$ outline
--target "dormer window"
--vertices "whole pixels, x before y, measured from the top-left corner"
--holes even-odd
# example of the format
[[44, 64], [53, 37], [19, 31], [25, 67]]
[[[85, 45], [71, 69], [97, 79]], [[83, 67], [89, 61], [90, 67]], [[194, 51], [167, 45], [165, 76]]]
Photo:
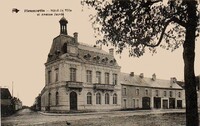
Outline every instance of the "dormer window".
[[53, 56], [50, 52], [48, 55], [49, 59], [50, 58]]
[[67, 43], [64, 43], [62, 49], [63, 53], [67, 53]]
[[88, 58], [87, 57], [87, 55], [84, 55], [84, 59]]
[[110, 60], [110, 62], [112, 65], [114, 61], [112, 60]]
[[60, 50], [56, 50], [55, 53], [56, 55], [60, 54]]
[[91, 56], [90, 54], [86, 54], [84, 55], [84, 59], [85, 59], [89, 60]]
[[101, 59], [99, 58], [101, 57], [97, 56], [97, 60]]

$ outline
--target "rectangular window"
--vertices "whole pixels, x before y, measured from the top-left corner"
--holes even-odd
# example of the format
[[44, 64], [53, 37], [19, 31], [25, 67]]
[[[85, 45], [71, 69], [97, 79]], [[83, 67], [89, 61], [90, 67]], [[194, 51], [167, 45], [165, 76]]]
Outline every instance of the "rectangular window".
[[51, 83], [51, 71], [48, 71], [48, 83]]
[[181, 92], [178, 92], [178, 97], [181, 98]]
[[132, 99], [132, 108], [135, 108], [135, 99]]
[[56, 105], [60, 104], [59, 103], [59, 95], [57, 91], [56, 93]]
[[113, 85], [117, 85], [117, 74], [113, 74]]
[[124, 104], [124, 108], [126, 108], [126, 106], [127, 102], [126, 104], [127, 100], [125, 99], [123, 100]]
[[136, 89], [136, 95], [139, 95], [139, 89]]
[[100, 84], [101, 82], [101, 72], [97, 71], [96, 74], [96, 82]]
[[159, 96], [159, 92], [160, 91], [156, 90], [156, 96]]
[[164, 97], [168, 96], [167, 95], [167, 92], [165, 90], [164, 92]]
[[139, 99], [137, 99], [136, 102], [136, 107], [139, 108]]
[[170, 91], [170, 97], [173, 97], [172, 91]]
[[127, 94], [126, 88], [123, 88], [123, 92], [122, 92], [125, 97]]
[[109, 84], [109, 73], [105, 73], [105, 84]]
[[88, 70], [86, 72], [86, 82], [91, 83], [92, 83], [92, 71]]
[[57, 67], [55, 70], [55, 80], [57, 83], [59, 76], [59, 69]]
[[149, 92], [148, 93], [148, 89], [145, 89], [145, 95], [148, 96]]
[[76, 81], [76, 69], [74, 68], [70, 68], [70, 81]]

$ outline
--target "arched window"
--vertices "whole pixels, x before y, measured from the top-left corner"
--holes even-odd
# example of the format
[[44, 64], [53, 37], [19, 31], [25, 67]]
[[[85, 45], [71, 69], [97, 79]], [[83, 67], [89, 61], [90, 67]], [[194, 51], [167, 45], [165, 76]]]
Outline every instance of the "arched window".
[[105, 104], [109, 104], [109, 94], [107, 92], [105, 95]]
[[87, 95], [87, 104], [92, 104], [92, 96], [91, 92], [88, 92]]
[[60, 104], [59, 103], [59, 94], [60, 93], [56, 92], [56, 105]]
[[64, 43], [62, 49], [63, 53], [67, 53], [67, 43]]
[[101, 95], [102, 94], [98, 93], [96, 95], [96, 104], [101, 104]]
[[113, 104], [117, 104], [117, 94], [113, 94]]

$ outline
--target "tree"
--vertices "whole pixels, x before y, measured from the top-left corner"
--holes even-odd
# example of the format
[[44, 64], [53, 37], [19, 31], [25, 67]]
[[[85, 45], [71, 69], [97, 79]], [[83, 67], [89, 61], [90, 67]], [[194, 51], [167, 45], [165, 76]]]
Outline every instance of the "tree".
[[199, 12], [197, 8], [198, 5], [196, 0], [170, 0], [166, 1], [160, 0], [98, 0], [82, 0], [81, 4], [90, 6], [95, 9], [97, 13], [91, 15], [92, 24], [95, 31], [98, 35], [103, 35], [103, 37], [98, 40], [97, 43], [106, 44], [110, 43], [117, 48], [117, 53], [122, 53], [124, 48], [129, 48], [129, 52], [130, 56], [141, 57], [148, 48], [152, 53], [156, 53], [156, 47], [160, 46], [165, 49], [173, 51], [179, 47], [183, 45], [184, 51], [183, 50], [184, 68], [185, 94], [186, 100], [186, 126], [198, 126], [198, 117], [197, 96], [195, 80], [194, 68], [195, 52], [195, 45], [196, 37], [199, 36]]

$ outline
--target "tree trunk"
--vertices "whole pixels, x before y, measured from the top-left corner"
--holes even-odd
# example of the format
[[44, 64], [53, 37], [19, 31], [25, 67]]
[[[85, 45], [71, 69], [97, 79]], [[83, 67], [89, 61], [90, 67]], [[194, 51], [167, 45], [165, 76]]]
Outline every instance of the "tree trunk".
[[186, 126], [198, 126], [199, 123], [198, 118], [197, 96], [196, 84], [195, 79], [194, 69], [195, 51], [195, 35], [197, 24], [196, 7], [196, 3], [189, 1], [188, 3], [187, 1], [187, 6], [188, 20], [186, 28], [186, 34], [185, 41], [183, 45], [184, 50], [183, 52], [184, 66], [184, 70], [185, 88], [186, 106]]

